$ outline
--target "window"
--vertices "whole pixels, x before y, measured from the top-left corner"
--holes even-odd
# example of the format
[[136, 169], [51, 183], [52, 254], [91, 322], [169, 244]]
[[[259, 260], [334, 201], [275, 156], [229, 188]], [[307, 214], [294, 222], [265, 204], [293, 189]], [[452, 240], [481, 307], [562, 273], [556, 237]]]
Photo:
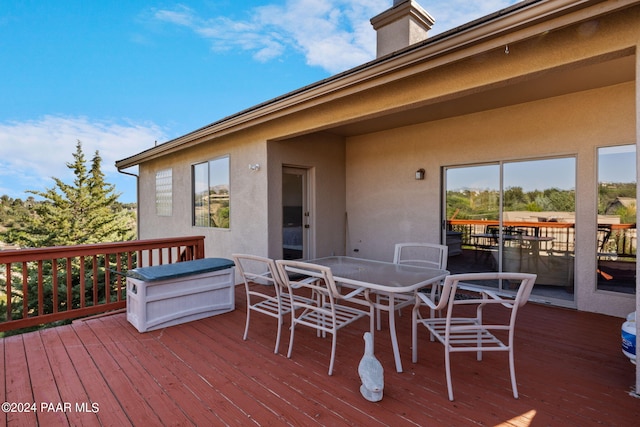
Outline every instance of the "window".
[[229, 187], [229, 157], [222, 157], [210, 161], [194, 165], [192, 170], [193, 176], [193, 225], [199, 227], [230, 228], [230, 212], [229, 208], [230, 204]]
[[172, 169], [166, 169], [156, 172], [156, 214], [159, 216], [172, 216]]
[[636, 253], [637, 249], [636, 210], [636, 145], [624, 145], [626, 146], [606, 147], [598, 149], [598, 205], [597, 238], [597, 289], [623, 293], [634, 294], [636, 285]]

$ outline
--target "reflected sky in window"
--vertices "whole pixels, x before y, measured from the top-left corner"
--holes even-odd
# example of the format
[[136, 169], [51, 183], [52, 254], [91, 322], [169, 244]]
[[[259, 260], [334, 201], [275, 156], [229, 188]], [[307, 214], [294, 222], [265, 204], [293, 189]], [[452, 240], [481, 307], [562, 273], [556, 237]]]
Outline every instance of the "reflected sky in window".
[[[520, 187], [525, 191], [542, 190], [553, 188], [564, 190], [574, 190], [576, 178], [575, 157], [560, 158], [526, 161], [504, 162], [504, 188]], [[498, 190], [499, 184], [500, 168], [499, 164], [491, 164], [447, 169], [447, 191], [457, 191], [465, 189], [480, 190]]]
[[627, 183], [636, 182], [636, 149], [635, 145], [624, 145], [626, 146], [606, 147], [598, 149], [598, 169], [600, 182], [619, 183]]

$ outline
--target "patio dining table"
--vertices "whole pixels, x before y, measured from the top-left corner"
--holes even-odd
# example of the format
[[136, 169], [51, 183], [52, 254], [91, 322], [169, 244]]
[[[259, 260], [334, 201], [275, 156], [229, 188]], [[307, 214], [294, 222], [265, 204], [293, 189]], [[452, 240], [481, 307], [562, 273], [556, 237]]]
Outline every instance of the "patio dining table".
[[353, 287], [365, 287], [373, 293], [379, 292], [388, 296], [388, 305], [381, 304], [368, 300], [374, 307], [389, 312], [389, 327], [397, 373], [403, 371], [400, 357], [395, 324], [395, 295], [414, 292], [424, 287], [441, 281], [450, 273], [445, 270], [364, 259], [342, 256], [333, 256], [323, 258], [313, 259], [307, 262], [330, 267], [336, 282]]

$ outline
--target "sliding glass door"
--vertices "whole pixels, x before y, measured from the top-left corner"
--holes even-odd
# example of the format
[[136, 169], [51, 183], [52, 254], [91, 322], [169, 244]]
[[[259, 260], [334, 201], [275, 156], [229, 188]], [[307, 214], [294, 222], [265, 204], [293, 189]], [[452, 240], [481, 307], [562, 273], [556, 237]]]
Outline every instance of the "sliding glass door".
[[[538, 275], [534, 292], [543, 299], [573, 301], [574, 267], [575, 205], [575, 158], [560, 158], [509, 162], [446, 168], [445, 173], [447, 231], [452, 232], [462, 233], [462, 256], [449, 258], [449, 269], [453, 272], [509, 271], [534, 273]], [[508, 291], [508, 284], [495, 284]]]

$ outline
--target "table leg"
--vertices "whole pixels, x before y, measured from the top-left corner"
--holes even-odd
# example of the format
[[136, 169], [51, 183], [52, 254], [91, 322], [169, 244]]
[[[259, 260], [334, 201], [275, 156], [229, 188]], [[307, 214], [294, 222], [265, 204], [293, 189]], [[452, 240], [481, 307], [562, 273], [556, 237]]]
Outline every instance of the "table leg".
[[369, 303], [370, 311], [370, 330], [372, 343], [374, 342], [375, 324], [375, 315], [378, 304], [371, 299], [371, 294], [369, 289], [365, 289], [365, 300]]
[[397, 372], [401, 373], [403, 370], [400, 357], [398, 344], [396, 332], [395, 321], [394, 294], [390, 292], [389, 297], [389, 328], [392, 344], [396, 367]]

